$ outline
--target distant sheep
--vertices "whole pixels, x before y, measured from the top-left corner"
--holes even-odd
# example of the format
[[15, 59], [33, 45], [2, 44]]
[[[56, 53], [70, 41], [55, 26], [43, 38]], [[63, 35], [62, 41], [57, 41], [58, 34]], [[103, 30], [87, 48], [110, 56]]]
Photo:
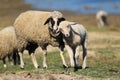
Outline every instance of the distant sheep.
[[107, 12], [103, 11], [99, 11], [96, 15], [96, 17], [97, 23], [99, 27], [102, 27], [108, 24], [107, 21], [107, 14], [108, 16]]
[[[3, 29], [0, 31], [0, 59], [2, 59], [4, 64], [4, 67], [6, 67], [6, 62], [5, 59], [7, 56], [9, 56], [9, 60], [11, 55], [13, 55], [16, 54], [16, 46], [18, 46], [16, 45], [17, 44], [16, 34], [15, 33], [14, 27], [10, 26]], [[16, 62], [13, 63], [16, 64]], [[14, 59], [16, 59], [14, 58]], [[14, 60], [15, 61], [15, 60]]]
[[[66, 63], [64, 59], [63, 52], [64, 46], [64, 42], [62, 40], [62, 35], [59, 33], [55, 33], [55, 31], [52, 31], [52, 33], [49, 31], [51, 31], [53, 27], [54, 29], [55, 30], [59, 29], [56, 27], [60, 24], [59, 23], [65, 20], [60, 12], [56, 11], [51, 12], [41, 11], [27, 11], [25, 12], [20, 14], [16, 19], [14, 23], [14, 26], [15, 28], [18, 41], [18, 48], [20, 53], [19, 54], [21, 58], [21, 68], [24, 68], [24, 63], [22, 58], [22, 54], [21, 54], [24, 49], [25, 48], [27, 47], [30, 54], [32, 58], [34, 66], [36, 67], [34, 68], [38, 68], [38, 65], [35, 57], [33, 53], [34, 53], [35, 49], [39, 46], [42, 48], [43, 52], [43, 67], [46, 68], [47, 68], [46, 59], [47, 53], [46, 49], [47, 51], [47, 46], [50, 45], [54, 46], [59, 47], [60, 51], [60, 53], [63, 63], [64, 66], [67, 67]], [[48, 25], [46, 25], [47, 23]], [[47, 26], [49, 25], [49, 27]]]
[[83, 53], [83, 63], [82, 68], [85, 69], [86, 68], [86, 64], [87, 52], [87, 47], [88, 37], [87, 32], [83, 25], [73, 22], [65, 21], [64, 21], [60, 23], [59, 27], [59, 31], [61, 31], [63, 33], [64, 37], [63, 37], [65, 44], [66, 47], [70, 57], [70, 62], [72, 67], [74, 67], [74, 71], [78, 70], [77, 69], [78, 61], [77, 60], [80, 53], [80, 45], [82, 45]]

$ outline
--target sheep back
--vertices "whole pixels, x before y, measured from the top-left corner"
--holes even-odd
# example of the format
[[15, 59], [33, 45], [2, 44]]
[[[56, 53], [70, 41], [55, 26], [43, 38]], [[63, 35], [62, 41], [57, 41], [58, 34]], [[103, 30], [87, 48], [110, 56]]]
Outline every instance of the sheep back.
[[8, 55], [9, 54], [11, 54], [16, 47], [17, 41], [16, 40], [16, 36], [15, 32], [14, 27], [10, 26], [10, 27], [5, 28], [0, 31], [0, 59], [1, 59]]
[[35, 11], [26, 11], [28, 12], [21, 13], [15, 21], [14, 26], [16, 31], [17, 37], [21, 37], [27, 41], [29, 42], [30, 40], [30, 42], [33, 41], [37, 43], [41, 46], [44, 44], [48, 44], [48, 43], [56, 45], [58, 45], [58, 43], [54, 42], [55, 41], [51, 39], [48, 29], [48, 26], [43, 24], [45, 23], [45, 21], [52, 15], [50, 14], [51, 12]]

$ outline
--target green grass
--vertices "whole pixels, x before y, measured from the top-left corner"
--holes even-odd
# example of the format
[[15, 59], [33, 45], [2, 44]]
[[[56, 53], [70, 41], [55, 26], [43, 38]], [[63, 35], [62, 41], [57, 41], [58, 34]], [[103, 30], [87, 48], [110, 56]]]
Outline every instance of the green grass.
[[[42, 69], [42, 54], [37, 54], [37, 60], [40, 66], [40, 68], [39, 72], [37, 72], [38, 74], [49, 73], [53, 72], [55, 73], [68, 72], [66, 71], [73, 73], [71, 74], [75, 74], [85, 76], [89, 76], [93, 78], [94, 79], [99, 79], [97, 80], [101, 79], [100, 80], [107, 78], [115, 79], [119, 79], [120, 77], [120, 59], [117, 58], [114, 50], [110, 48], [111, 49], [105, 48], [101, 48], [103, 49], [95, 49], [96, 56], [98, 57], [97, 59], [91, 58], [88, 57], [87, 62], [88, 68], [86, 69], [80, 69], [76, 72], [73, 72], [73, 68], [69, 68], [67, 71], [63, 69], [61, 59], [59, 55], [59, 52], [57, 51], [53, 52], [49, 52], [47, 57], [48, 69]], [[0, 70], [1, 72], [10, 71], [14, 71], [18, 72], [23, 71], [27, 71], [35, 73], [33, 64], [32, 63], [30, 57], [27, 57], [29, 56], [25, 54], [24, 58], [25, 64], [25, 70], [22, 70], [18, 67], [20, 66], [14, 66], [8, 65], [8, 68], [4, 69], [1, 61], [0, 64]], [[66, 59], [67, 63], [69, 63], [69, 59], [67, 54], [65, 54]], [[81, 63], [78, 65], [81, 66]]]

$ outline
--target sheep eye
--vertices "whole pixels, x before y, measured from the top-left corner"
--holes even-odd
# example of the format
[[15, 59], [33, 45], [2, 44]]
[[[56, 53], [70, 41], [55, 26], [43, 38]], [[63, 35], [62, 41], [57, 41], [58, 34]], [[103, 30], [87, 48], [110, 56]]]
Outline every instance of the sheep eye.
[[55, 22], [52, 18], [51, 20], [51, 27], [53, 27], [55, 23]]

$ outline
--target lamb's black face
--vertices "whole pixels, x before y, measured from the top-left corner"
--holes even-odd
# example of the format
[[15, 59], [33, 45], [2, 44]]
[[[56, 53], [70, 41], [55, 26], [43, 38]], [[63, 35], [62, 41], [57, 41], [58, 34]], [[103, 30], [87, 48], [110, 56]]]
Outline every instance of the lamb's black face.
[[50, 29], [54, 32], [56, 32], [58, 29], [58, 25], [59, 27], [60, 22], [65, 21], [65, 18], [61, 17], [63, 18], [55, 18], [49, 17], [51, 18], [48, 18], [44, 24], [44, 25], [48, 23], [50, 25], [48, 25]]

